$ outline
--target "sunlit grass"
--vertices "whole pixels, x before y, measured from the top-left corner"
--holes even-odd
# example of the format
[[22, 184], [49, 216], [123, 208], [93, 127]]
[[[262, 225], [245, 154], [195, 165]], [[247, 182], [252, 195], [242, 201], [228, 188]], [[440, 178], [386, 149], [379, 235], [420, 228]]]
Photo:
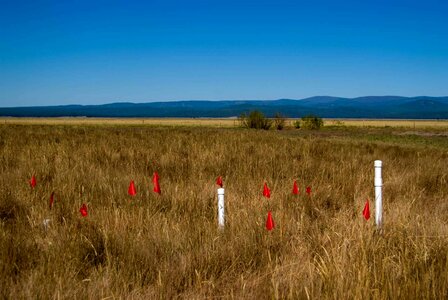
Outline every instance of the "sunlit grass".
[[[11, 125], [0, 124], [0, 295], [4, 298], [209, 298], [315, 298], [347, 299], [392, 298], [445, 298], [448, 293], [448, 198], [447, 149], [442, 143], [437, 147], [418, 147], [393, 138], [389, 140], [358, 138], [370, 133], [359, 128], [339, 137], [339, 132], [262, 131], [226, 128], [157, 127], [144, 124], [96, 126], [79, 124], [75, 126]], [[384, 232], [377, 233], [372, 219], [366, 222], [361, 213], [366, 199], [370, 198], [373, 209], [373, 160], [384, 160]], [[226, 192], [226, 226], [224, 231], [218, 230], [215, 179], [223, 175]], [[151, 176], [155, 170], [160, 174], [161, 196], [152, 192]], [[277, 227], [271, 233], [265, 230], [265, 219], [270, 209]], [[136, 183], [137, 195], [133, 198], [126, 193], [131, 179]], [[262, 197], [262, 188], [266, 181], [273, 192], [269, 200]], [[300, 196], [291, 195], [293, 179], [299, 183]], [[85, 202], [89, 210], [88, 217], [82, 218], [78, 209]], [[37, 187], [32, 190], [27, 181], [35, 174]], [[49, 210], [49, 196], [55, 191], [55, 206]], [[306, 185], [312, 187], [311, 199], [304, 192]], [[51, 219], [46, 230], [43, 224], [44, 219]]]
[[[168, 126], [205, 127], [239, 127], [240, 124], [237, 118], [90, 118], [78, 117], [70, 118], [66, 117], [58, 118], [6, 118], [0, 118], [0, 124], [47, 125], [110, 125], [114, 126], [118, 125], [139, 126]], [[405, 120], [345, 119], [324, 119], [324, 126], [341, 127], [347, 126], [350, 127], [388, 127], [414, 129], [436, 128], [437, 129], [448, 129], [448, 120]], [[287, 127], [292, 128], [293, 122], [297, 119], [287, 119]]]

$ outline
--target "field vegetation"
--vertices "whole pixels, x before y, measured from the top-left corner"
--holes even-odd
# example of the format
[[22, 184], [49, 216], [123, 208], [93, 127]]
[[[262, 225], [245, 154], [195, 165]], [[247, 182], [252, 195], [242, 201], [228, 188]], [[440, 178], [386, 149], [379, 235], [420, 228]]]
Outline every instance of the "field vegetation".
[[[24, 118], [0, 117], [0, 124], [7, 125], [13, 124], [18, 125], [73, 125], [114, 126], [118, 125], [123, 126], [143, 126], [200, 127], [241, 127], [241, 122], [236, 118], [92, 118], [78, 117], [44, 118]], [[408, 129], [448, 130], [448, 120], [395, 120], [373, 119], [324, 119], [324, 125], [330, 127], [363, 127], [367, 128], [388, 127]], [[294, 128], [296, 121], [300, 121], [300, 119], [285, 119], [284, 127]]]
[[[445, 299], [448, 294], [448, 143], [443, 131], [385, 128], [356, 128], [334, 124], [319, 131], [295, 130], [255, 130], [236, 128], [177, 127], [142, 124], [53, 124], [13, 124], [9, 118], [0, 127], [0, 298], [77, 298], [81, 299], [128, 298], [203, 298], [379, 299], [390, 298], [413, 299]], [[384, 226], [382, 231], [376, 231], [373, 219], [366, 221], [361, 214], [365, 201], [369, 198], [373, 216], [373, 162], [377, 159], [383, 160], [384, 200]], [[226, 192], [226, 228], [218, 230], [215, 179], [222, 175]], [[152, 192], [152, 172], [160, 174], [161, 195]], [[268, 211], [272, 212], [276, 227], [271, 232], [264, 229]], [[131, 197], [127, 193], [130, 180], [135, 181], [137, 196]], [[271, 189], [271, 199], [261, 197], [264, 181]], [[300, 195], [291, 195], [293, 180], [298, 180]], [[82, 217], [79, 210], [83, 203], [88, 205], [88, 217]], [[27, 182], [34, 174], [37, 182], [34, 190]], [[53, 209], [48, 208], [51, 192], [55, 194]], [[313, 190], [309, 198], [304, 191], [308, 185]]]

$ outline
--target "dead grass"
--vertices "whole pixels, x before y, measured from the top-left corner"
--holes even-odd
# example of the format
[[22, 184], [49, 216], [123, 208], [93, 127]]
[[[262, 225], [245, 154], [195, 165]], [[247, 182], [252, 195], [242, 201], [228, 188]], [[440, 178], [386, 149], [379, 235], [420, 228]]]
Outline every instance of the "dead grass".
[[41, 118], [8, 118], [4, 117], [0, 119], [0, 124], [29, 125], [61, 125], [102, 126], [157, 126], [180, 127], [239, 127], [238, 119], [226, 118], [93, 118], [81, 117]]
[[394, 120], [372, 119], [325, 119], [325, 125], [330, 126], [370, 127], [392, 127], [397, 128], [420, 129], [430, 128], [443, 129], [448, 129], [448, 120]]
[[[0, 125], [0, 294], [2, 298], [175, 298], [298, 298], [333, 299], [362, 298], [444, 299], [448, 294], [448, 188], [446, 167], [448, 163], [447, 148], [424, 148], [400, 143], [330, 138], [326, 135], [309, 133], [300, 135], [238, 129], [128, 126], [75, 126], [11, 125]], [[376, 158], [384, 161], [384, 233], [376, 233], [372, 220], [364, 222], [361, 213], [365, 199], [373, 197], [373, 162]], [[217, 228], [215, 178], [223, 175], [226, 192], [226, 229], [221, 233]], [[160, 175], [162, 196], [152, 193], [151, 175], [156, 169]], [[276, 227], [272, 232], [266, 232], [264, 224], [268, 209], [272, 211]], [[261, 193], [264, 180], [272, 188], [271, 200], [262, 199]], [[137, 196], [131, 199], [126, 193], [130, 179], [136, 182]], [[290, 194], [294, 178], [298, 181], [301, 194], [297, 198]], [[82, 218], [78, 210], [82, 203], [88, 203], [89, 217]], [[26, 182], [35, 173], [38, 185], [33, 191]], [[53, 210], [49, 210], [48, 203], [52, 190], [56, 196]], [[303, 192], [308, 184], [314, 189], [310, 200]], [[51, 219], [47, 231], [43, 225], [43, 219]]]
[[[185, 127], [240, 127], [239, 120], [232, 118], [92, 118], [78, 117], [70, 118], [66, 117], [56, 118], [14, 118], [0, 117], [0, 124], [7, 125], [7, 124], [22, 125], [79, 125], [84, 126], [88, 125], [131, 126], [162, 126]], [[324, 125], [334, 127], [388, 127], [412, 129], [424, 129], [431, 128], [448, 130], [448, 120], [405, 120], [359, 119], [324, 119]], [[292, 128], [293, 122], [297, 119], [287, 119], [286, 126]]]

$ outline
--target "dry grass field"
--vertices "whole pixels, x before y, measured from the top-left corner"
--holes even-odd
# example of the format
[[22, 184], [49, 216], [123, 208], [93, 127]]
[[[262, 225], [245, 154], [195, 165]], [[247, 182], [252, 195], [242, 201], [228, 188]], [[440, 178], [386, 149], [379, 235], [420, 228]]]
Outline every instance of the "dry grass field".
[[219, 119], [221, 118], [94, 118], [76, 117], [70, 118], [66, 117], [56, 118], [5, 118], [0, 118], [0, 124], [31, 125], [70, 125], [83, 126], [87, 125], [102, 126], [154, 126], [187, 127], [236, 127], [240, 125], [237, 119], [227, 118]]
[[[90, 118], [78, 117], [72, 118], [14, 118], [0, 117], [0, 124], [31, 125], [105, 125], [152, 126], [193, 127], [240, 127], [239, 121], [234, 118], [120, 118]], [[448, 120], [377, 120], [371, 119], [367, 120], [359, 119], [325, 119], [325, 125], [335, 127], [390, 127], [399, 128], [422, 129], [439, 129], [448, 130]], [[293, 122], [297, 119], [288, 119], [286, 125], [293, 128]]]
[[326, 119], [325, 122], [326, 125], [335, 126], [344, 126], [367, 127], [387, 127], [404, 128], [423, 129], [427, 128], [434, 129], [448, 129], [448, 120], [391, 120], [369, 119]]
[[[4, 119], [0, 126], [0, 298], [76, 299], [231, 298], [260, 299], [272, 298], [311, 299], [446, 299], [448, 295], [448, 137], [439, 131], [432, 135], [425, 131], [389, 128], [329, 128], [316, 132], [289, 129], [284, 131], [260, 131], [232, 128], [150, 126], [146, 123], [97, 125], [93, 124], [13, 124], [12, 119]], [[373, 162], [376, 158], [383, 161], [384, 199], [384, 229], [377, 233], [372, 218], [366, 222], [361, 214], [365, 201], [369, 197], [373, 216]], [[223, 175], [226, 192], [226, 228], [222, 231], [217, 229], [216, 178]], [[160, 176], [161, 195], [153, 193], [151, 177], [156, 170]], [[272, 212], [276, 227], [270, 232], [264, 227], [268, 210]], [[127, 193], [130, 180], [135, 180], [137, 195], [131, 198]], [[271, 199], [261, 197], [265, 180], [271, 189]], [[291, 195], [293, 180], [298, 180], [300, 195]], [[79, 210], [83, 202], [88, 205], [88, 217], [82, 217]], [[37, 182], [33, 190], [27, 181], [35, 174]], [[51, 192], [55, 194], [53, 209], [48, 208]], [[312, 187], [311, 198], [303, 192], [307, 185]], [[50, 219], [47, 227], [43, 226], [44, 219]]]

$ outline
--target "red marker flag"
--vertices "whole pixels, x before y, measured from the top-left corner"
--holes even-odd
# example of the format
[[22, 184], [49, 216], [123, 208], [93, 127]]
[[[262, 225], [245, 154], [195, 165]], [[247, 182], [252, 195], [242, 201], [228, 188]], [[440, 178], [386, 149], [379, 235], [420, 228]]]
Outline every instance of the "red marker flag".
[[306, 192], [308, 196], [311, 196], [311, 188], [309, 185], [306, 189]]
[[266, 229], [269, 231], [271, 231], [275, 226], [272, 216], [271, 211], [269, 211], [268, 214], [266, 222]]
[[222, 176], [219, 176], [216, 181], [216, 184], [222, 188], [223, 187], [223, 183]]
[[265, 181], [263, 189], [263, 196], [267, 198], [270, 198], [270, 190], [267, 185]]
[[80, 212], [83, 217], [86, 217], [88, 214], [87, 208], [86, 204], [83, 203], [79, 211], [80, 211]]
[[134, 183], [134, 182], [135, 181], [131, 180], [128, 190], [128, 194], [131, 196], [135, 196], [136, 194], [136, 189]]
[[292, 192], [292, 194], [297, 195], [299, 194], [298, 186], [297, 185], [296, 180], [294, 180]]
[[29, 181], [30, 186], [33, 188], [36, 186], [36, 179], [34, 175], [33, 175], [31, 179]]
[[153, 180], [154, 187], [153, 191], [156, 193], [161, 194], [161, 191], [159, 183], [159, 176], [157, 172], [154, 172], [152, 182]]
[[363, 211], [362, 212], [362, 213], [365, 219], [368, 220], [370, 217], [369, 200], [367, 198]]
[[52, 192], [50, 196], [49, 207], [51, 209], [52, 209], [54, 202], [54, 192]]

